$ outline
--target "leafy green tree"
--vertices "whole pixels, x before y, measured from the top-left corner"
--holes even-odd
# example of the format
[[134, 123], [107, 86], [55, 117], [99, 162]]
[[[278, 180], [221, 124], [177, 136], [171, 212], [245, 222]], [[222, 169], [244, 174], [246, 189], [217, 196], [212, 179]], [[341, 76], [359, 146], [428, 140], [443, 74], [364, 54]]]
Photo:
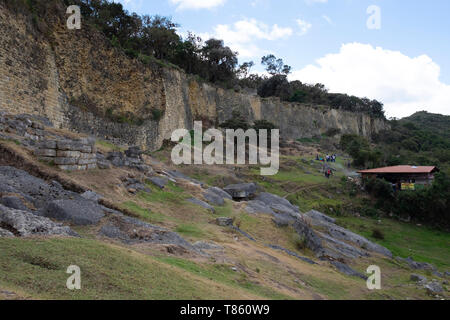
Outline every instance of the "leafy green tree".
[[285, 64], [284, 63], [282, 59], [278, 59], [272, 54], [262, 57], [261, 62], [262, 66], [266, 66], [266, 70], [270, 75], [274, 76], [279, 75], [283, 75], [287, 76], [291, 71], [291, 67]]

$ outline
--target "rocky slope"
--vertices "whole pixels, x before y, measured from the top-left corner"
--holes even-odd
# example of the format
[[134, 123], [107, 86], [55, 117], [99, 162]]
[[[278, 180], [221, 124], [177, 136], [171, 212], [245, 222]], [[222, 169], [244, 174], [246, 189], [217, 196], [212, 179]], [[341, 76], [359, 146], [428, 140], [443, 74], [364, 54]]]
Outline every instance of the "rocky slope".
[[[248, 280], [240, 286], [242, 279], [232, 280], [244, 292], [257, 284], [262, 288], [258, 297], [287, 298], [332, 298], [325, 288], [310, 285], [332, 272], [329, 281], [337, 281], [351, 291], [364, 292], [367, 266], [371, 264], [383, 265], [383, 272], [394, 275], [408, 273], [409, 268], [416, 272], [398, 289], [405, 294], [422, 296], [428, 294], [441, 298], [446, 296], [447, 274], [428, 263], [420, 263], [411, 259], [393, 258], [391, 251], [368, 239], [337, 224], [337, 220], [313, 209], [305, 213], [288, 200], [269, 192], [254, 182], [229, 184], [223, 188], [194, 179], [150, 157], [143, 158], [138, 148], [130, 148], [124, 153], [120, 151], [111, 152], [114, 159], [107, 168], [66, 173], [50, 163], [39, 161], [34, 154], [40, 140], [71, 134], [43, 125], [49, 121], [28, 115], [15, 116], [3, 114], [0, 123], [1, 150], [0, 159], [0, 248], [8, 250], [11, 239], [25, 243], [29, 241], [40, 241], [54, 247], [57, 239], [68, 239], [69, 243], [82, 246], [87, 241], [93, 241], [91, 245], [97, 247], [110, 243], [136, 254], [141, 254], [165, 261], [177, 261], [178, 267], [195, 261], [202, 266], [228, 270]], [[44, 266], [58, 272], [52, 255], [42, 253], [37, 257], [24, 257], [21, 263]], [[4, 284], [33, 292], [33, 288], [21, 288], [20, 276], [16, 283], [12, 278], [0, 276], [0, 287]], [[75, 261], [92, 259], [87, 253], [69, 253], [68, 258]], [[9, 260], [0, 257], [0, 270], [10, 269]], [[224, 277], [213, 274], [209, 278], [220, 284]], [[128, 160], [138, 158], [144, 163], [138, 166]], [[430, 281], [419, 272], [428, 272], [434, 278]], [[109, 251], [101, 253], [103, 259], [109, 259]], [[295, 245], [291, 239], [294, 235], [300, 242]], [[156, 219], [159, 212], [163, 212], [163, 220]], [[84, 266], [85, 272], [89, 274], [92, 267]], [[297, 283], [302, 283], [303, 290], [296, 289]], [[136, 293], [132, 292], [125, 298], [134, 298]], [[97, 155], [105, 155], [104, 150], [99, 149]], [[102, 292], [99, 297], [108, 297]], [[200, 299], [209, 297], [200, 295]]]

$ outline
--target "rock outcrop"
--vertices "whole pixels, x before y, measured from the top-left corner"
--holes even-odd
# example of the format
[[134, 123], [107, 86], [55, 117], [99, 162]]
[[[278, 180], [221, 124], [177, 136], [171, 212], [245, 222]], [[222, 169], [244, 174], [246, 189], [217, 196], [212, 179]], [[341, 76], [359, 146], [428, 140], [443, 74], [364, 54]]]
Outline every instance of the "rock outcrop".
[[54, 223], [54, 222], [47, 218], [37, 216], [28, 211], [17, 210], [0, 205], [0, 225], [3, 229], [0, 229], [0, 237], [7, 237], [16, 236], [20, 237], [39, 236], [45, 235], [52, 236], [58, 235], [59, 236], [77, 236], [77, 234], [68, 227], [61, 224]]
[[[291, 225], [299, 236], [303, 244], [315, 253], [318, 258], [332, 260], [332, 261], [352, 259], [369, 256], [372, 252], [381, 254], [391, 258], [392, 254], [389, 250], [351, 231], [337, 225], [336, 220], [320, 212], [313, 210], [304, 214], [300, 212], [299, 208], [290, 203], [287, 199], [282, 198], [276, 195], [268, 193], [261, 193], [256, 196], [254, 200], [248, 201], [245, 208], [246, 212], [253, 214], [268, 214], [273, 216], [274, 223], [279, 227], [286, 227]], [[339, 266], [340, 269], [344, 270], [344, 266]]]

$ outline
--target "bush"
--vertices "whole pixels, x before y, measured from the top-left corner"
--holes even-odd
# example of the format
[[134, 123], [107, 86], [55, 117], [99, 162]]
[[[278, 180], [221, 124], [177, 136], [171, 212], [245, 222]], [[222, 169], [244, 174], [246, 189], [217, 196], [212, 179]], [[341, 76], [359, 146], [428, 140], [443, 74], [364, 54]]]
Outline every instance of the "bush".
[[333, 137], [340, 134], [341, 133], [341, 129], [335, 128], [332, 128], [328, 129], [326, 133], [324, 134], [329, 137]]
[[253, 129], [257, 130], [256, 131], [260, 130], [265, 129], [269, 131], [275, 129], [277, 129], [277, 126], [276, 126], [272, 123], [266, 120], [256, 120], [253, 126]]
[[158, 109], [152, 109], [152, 114], [153, 120], [157, 121], [157, 122], [161, 120], [161, 119], [164, 114], [164, 112], [162, 110]]
[[384, 200], [389, 200], [393, 198], [394, 196], [394, 190], [391, 184], [392, 183], [390, 183], [383, 179], [376, 179], [368, 178], [370, 179], [365, 179], [363, 182], [365, 187], [368, 192], [378, 198], [380, 198]]
[[296, 235], [294, 242], [295, 242], [295, 246], [299, 251], [303, 250], [307, 248], [307, 242], [305, 237], [303, 236]]
[[379, 229], [373, 229], [372, 233], [372, 237], [379, 240], [384, 240], [385, 238], [383, 232]]
[[226, 129], [231, 129], [235, 130], [242, 129], [245, 131], [249, 129], [250, 127], [249, 123], [247, 121], [240, 111], [236, 110], [235, 109], [232, 113], [232, 117], [230, 119], [219, 125], [219, 127]]

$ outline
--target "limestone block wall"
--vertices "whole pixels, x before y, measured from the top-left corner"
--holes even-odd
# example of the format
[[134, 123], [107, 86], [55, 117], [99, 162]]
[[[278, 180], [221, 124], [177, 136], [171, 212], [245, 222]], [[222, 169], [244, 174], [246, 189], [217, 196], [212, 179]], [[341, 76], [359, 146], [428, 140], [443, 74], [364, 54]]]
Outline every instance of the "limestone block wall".
[[45, 116], [58, 126], [62, 125], [65, 121], [65, 111], [61, 102], [62, 97], [59, 88], [59, 80], [55, 61], [55, 57], [49, 44], [30, 32], [29, 22], [9, 11], [3, 10], [0, 3], [0, 109], [15, 114], [25, 113]]
[[41, 160], [53, 163], [60, 169], [70, 171], [96, 169], [97, 167], [97, 159], [96, 154], [95, 139], [85, 138], [75, 140], [68, 140], [64, 139], [60, 140], [50, 140], [41, 142], [35, 151], [35, 155]]

